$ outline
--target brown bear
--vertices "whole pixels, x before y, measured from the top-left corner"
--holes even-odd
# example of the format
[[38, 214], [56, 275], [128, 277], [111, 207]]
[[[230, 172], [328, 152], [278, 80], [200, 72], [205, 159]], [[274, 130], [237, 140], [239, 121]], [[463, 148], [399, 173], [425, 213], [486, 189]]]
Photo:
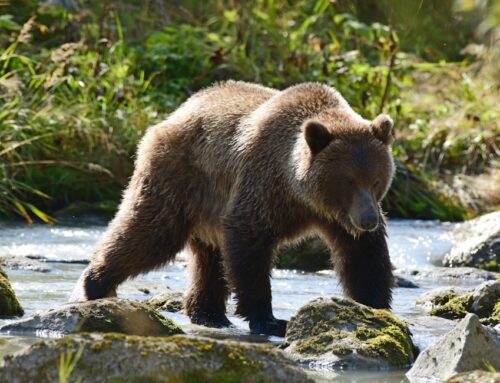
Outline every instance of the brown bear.
[[224, 305], [231, 291], [237, 298], [237, 314], [248, 320], [251, 332], [283, 336], [287, 321], [275, 319], [272, 312], [270, 275], [274, 249], [284, 241], [292, 241], [312, 233], [322, 236], [331, 249], [333, 265], [348, 296], [364, 304], [378, 308], [390, 308], [393, 278], [386, 240], [385, 224], [379, 205], [390, 185], [394, 170], [390, 146], [393, 139], [391, 118], [382, 114], [370, 122], [355, 113], [341, 95], [331, 87], [315, 83], [305, 83], [280, 91], [253, 84], [229, 81], [196, 93], [163, 122], [149, 129], [139, 145], [134, 174], [125, 192], [119, 210], [96, 249], [82, 278], [86, 299], [96, 299], [115, 294], [116, 287], [128, 278], [165, 265], [187, 245], [191, 253], [191, 284], [185, 298], [185, 311], [193, 323], [217, 327], [230, 326]]

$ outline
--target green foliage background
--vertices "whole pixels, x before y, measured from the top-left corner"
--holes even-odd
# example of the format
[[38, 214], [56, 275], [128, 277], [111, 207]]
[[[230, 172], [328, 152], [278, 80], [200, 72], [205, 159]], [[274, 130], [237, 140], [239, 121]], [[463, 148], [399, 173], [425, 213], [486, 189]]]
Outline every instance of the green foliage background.
[[357, 112], [369, 119], [384, 111], [396, 119], [398, 174], [384, 206], [391, 216], [459, 220], [499, 207], [498, 173], [500, 98], [499, 38], [500, 2], [492, 0], [394, 1], [263, 0], [245, 1], [81, 0], [41, 2], [33, 0], [2, 1], [0, 1], [0, 214], [22, 216], [30, 223], [35, 216], [49, 223], [53, 219], [44, 212], [65, 208], [75, 212], [78, 201], [85, 211], [113, 210], [132, 170], [135, 146], [147, 127], [159, 121], [193, 93], [215, 81], [234, 79], [257, 82], [280, 89], [299, 82], [318, 81], [337, 87]]

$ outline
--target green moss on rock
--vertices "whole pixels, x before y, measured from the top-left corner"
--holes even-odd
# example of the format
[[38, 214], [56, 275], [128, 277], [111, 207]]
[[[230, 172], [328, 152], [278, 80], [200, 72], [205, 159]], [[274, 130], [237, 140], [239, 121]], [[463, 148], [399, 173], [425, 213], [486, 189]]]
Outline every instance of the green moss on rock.
[[436, 306], [444, 305], [450, 301], [451, 300], [457, 297], [457, 295], [455, 292], [451, 291], [440, 295], [439, 295], [435, 297], [431, 300], [431, 303]]
[[71, 377], [70, 381], [115, 382], [166, 382], [173, 383], [208, 382], [226, 383], [233, 382], [311, 382], [306, 374], [287, 360], [281, 352], [267, 346], [242, 342], [224, 341], [191, 336], [153, 337], [130, 336], [111, 333], [107, 334], [85, 334], [71, 335], [65, 338], [39, 342], [23, 353], [7, 359], [5, 365], [0, 371], [0, 381], [8, 381], [13, 383], [57, 381], [59, 358], [61, 354], [75, 355], [78, 350], [83, 350]]
[[18, 316], [22, 316], [24, 313], [24, 311], [9, 281], [6, 273], [0, 268], [0, 318], [4, 318]]
[[431, 301], [434, 307], [429, 312], [430, 315], [442, 317], [448, 319], [459, 319], [463, 318], [469, 313], [473, 313], [479, 316], [483, 324], [494, 325], [500, 323], [500, 281], [486, 281], [477, 287], [474, 291], [461, 294], [457, 294], [453, 292], [444, 292], [443, 294], [435, 296]]
[[468, 293], [460, 296], [456, 296], [450, 299], [446, 297], [441, 300], [435, 299], [436, 302], [445, 302], [444, 304], [434, 303], [437, 305], [429, 313], [430, 315], [442, 317], [448, 319], [459, 319], [463, 318], [470, 312], [470, 308], [472, 303], [472, 294]]
[[158, 310], [164, 310], [170, 312], [180, 312], [183, 308], [183, 298], [182, 293], [177, 293], [173, 292], [175, 293], [171, 293], [159, 294], [144, 302], [145, 303]]
[[13, 332], [42, 331], [63, 334], [83, 332], [117, 332], [134, 335], [165, 336], [183, 333], [182, 329], [175, 323], [144, 303], [116, 298], [109, 298], [92, 301], [69, 303], [52, 310], [37, 314], [29, 318], [3, 326], [2, 330]]
[[490, 316], [482, 319], [481, 321], [483, 324], [495, 326], [500, 323], [500, 302], [499, 300], [494, 306]]
[[370, 308], [347, 299], [327, 298], [320, 298], [310, 302], [301, 308], [297, 314], [290, 321], [287, 329], [286, 350], [299, 360], [329, 362], [340, 364], [345, 368], [356, 366], [376, 367], [382, 365], [397, 367], [409, 365], [414, 359], [418, 352], [411, 339], [411, 335], [408, 326], [387, 310], [379, 310]]

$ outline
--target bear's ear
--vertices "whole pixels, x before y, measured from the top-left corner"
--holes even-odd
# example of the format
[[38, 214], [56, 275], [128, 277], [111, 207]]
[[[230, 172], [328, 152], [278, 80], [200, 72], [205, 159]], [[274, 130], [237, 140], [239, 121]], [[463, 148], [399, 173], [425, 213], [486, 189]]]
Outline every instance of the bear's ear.
[[375, 137], [379, 139], [382, 142], [387, 145], [391, 145], [393, 143], [394, 139], [393, 126], [393, 122], [391, 118], [387, 115], [381, 114], [374, 119], [371, 125], [372, 131]]
[[318, 154], [322, 150], [331, 142], [333, 138], [331, 134], [325, 126], [319, 122], [311, 120], [304, 123], [304, 131], [305, 139], [313, 155]]

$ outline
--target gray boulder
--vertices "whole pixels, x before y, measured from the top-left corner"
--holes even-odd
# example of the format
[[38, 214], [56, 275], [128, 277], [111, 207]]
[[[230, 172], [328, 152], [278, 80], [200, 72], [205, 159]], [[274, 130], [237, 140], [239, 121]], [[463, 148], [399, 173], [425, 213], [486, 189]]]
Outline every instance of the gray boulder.
[[55, 309], [36, 314], [30, 317], [0, 327], [0, 332], [9, 333], [33, 333], [50, 336], [83, 332], [113, 332], [137, 335], [146, 335], [155, 336], [179, 334], [183, 332], [179, 326], [169, 319], [164, 317], [146, 304], [117, 298], [109, 298], [92, 301], [69, 303]]
[[482, 268], [495, 271], [500, 271], [500, 210], [466, 222], [460, 225], [452, 232], [451, 236], [455, 245], [443, 259], [443, 265], [452, 267], [461, 266], [470, 266]]
[[317, 298], [302, 306], [297, 313], [288, 323], [284, 348], [296, 360], [332, 368], [353, 369], [361, 368], [366, 369], [381, 369], [408, 366], [415, 358], [417, 350], [412, 341], [409, 329], [406, 325], [387, 310], [378, 310], [360, 304], [349, 299], [327, 298]]
[[22, 353], [6, 358], [4, 367], [0, 369], [0, 381], [13, 383], [44, 382], [57, 382], [62, 373], [65, 381], [100, 382], [174, 382], [283, 382], [288, 383], [311, 382], [306, 373], [287, 360], [281, 352], [269, 346], [242, 342], [224, 341], [192, 336], [152, 337], [128, 336], [120, 334], [81, 334], [71, 335], [61, 339], [38, 342]]
[[[482, 284], [474, 290], [472, 294], [471, 305], [471, 311], [475, 313], [481, 317], [495, 316], [495, 314], [500, 316], [500, 281], [490, 281]], [[495, 324], [500, 323], [500, 318], [496, 318], [498, 319]]]
[[447, 334], [435, 344], [425, 350], [419, 355], [412, 368], [408, 371], [407, 376], [412, 382], [427, 381], [431, 379], [446, 380], [461, 372], [476, 370], [485, 370], [489, 365], [496, 369], [500, 369], [500, 348], [496, 343], [489, 333], [481, 324], [478, 317], [474, 314], [468, 314], [454, 329]]

